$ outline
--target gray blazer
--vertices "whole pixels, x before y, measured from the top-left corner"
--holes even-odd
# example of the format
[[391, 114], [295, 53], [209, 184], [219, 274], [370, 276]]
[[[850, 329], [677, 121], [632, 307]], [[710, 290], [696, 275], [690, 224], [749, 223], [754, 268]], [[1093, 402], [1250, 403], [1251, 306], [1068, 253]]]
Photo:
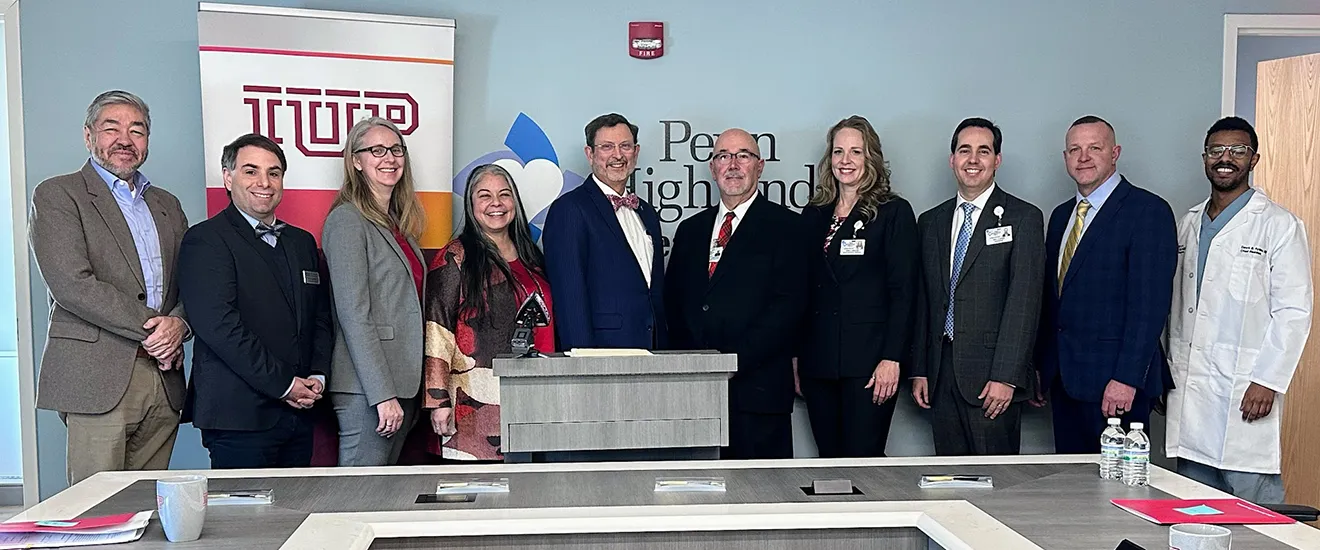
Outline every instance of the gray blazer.
[[[403, 251], [390, 231], [369, 221], [353, 205], [345, 204], [337, 207], [328, 214], [322, 230], [322, 244], [328, 265], [336, 326], [328, 391], [364, 395], [370, 404], [375, 405], [393, 398], [416, 398], [421, 388], [423, 360], [423, 324], [422, 309], [411, 270]], [[425, 261], [417, 244], [411, 239], [407, 242], [420, 261]]]
[[[148, 336], [142, 325], [150, 318], [163, 314], [185, 318], [175, 282], [175, 262], [181, 240], [188, 224], [177, 197], [158, 187], [149, 186], [144, 195], [159, 234], [163, 268], [164, 294], [160, 312], [147, 308], [144, 278], [137, 250], [124, 215], [110, 189], [88, 161], [79, 172], [52, 177], [35, 187], [29, 218], [30, 246], [48, 288], [50, 319], [38, 379], [37, 407], [69, 413], [102, 414], [114, 408], [126, 392], [140, 342]], [[169, 402], [176, 411], [182, 408], [185, 391], [184, 372], [178, 368], [161, 375]]]
[[[1034, 398], [1035, 372], [1031, 362], [1040, 313], [1045, 264], [1043, 216], [1040, 209], [996, 187], [979, 217], [957, 279], [952, 365], [955, 383], [967, 404], [980, 405], [979, 395], [989, 379], [1015, 386], [1014, 402]], [[932, 395], [938, 378], [942, 352], [943, 328], [947, 313], [955, 197], [923, 213], [918, 220], [922, 267], [912, 376], [927, 377]], [[1012, 227], [1012, 241], [987, 245], [987, 229]], [[1003, 208], [1002, 219], [993, 214], [997, 206]]]

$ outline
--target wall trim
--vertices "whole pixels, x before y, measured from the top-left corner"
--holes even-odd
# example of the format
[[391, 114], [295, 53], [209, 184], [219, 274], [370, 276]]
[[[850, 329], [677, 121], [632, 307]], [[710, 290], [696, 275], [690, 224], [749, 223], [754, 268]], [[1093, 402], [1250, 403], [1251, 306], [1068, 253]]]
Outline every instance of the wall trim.
[[22, 504], [27, 508], [39, 502], [38, 480], [37, 431], [35, 396], [35, 368], [32, 320], [31, 277], [28, 251], [27, 209], [28, 199], [25, 160], [22, 74], [20, 43], [20, 0], [10, 0], [3, 15], [8, 103], [10, 150], [10, 175], [12, 200], [15, 277], [15, 303], [17, 318], [17, 361], [19, 380], [20, 428], [22, 447], [22, 467], [23, 471]]
[[1238, 40], [1239, 36], [1320, 36], [1320, 15], [1287, 14], [1273, 15], [1251, 14], [1226, 14], [1224, 17], [1223, 72], [1221, 100], [1221, 116], [1231, 116], [1235, 114]]

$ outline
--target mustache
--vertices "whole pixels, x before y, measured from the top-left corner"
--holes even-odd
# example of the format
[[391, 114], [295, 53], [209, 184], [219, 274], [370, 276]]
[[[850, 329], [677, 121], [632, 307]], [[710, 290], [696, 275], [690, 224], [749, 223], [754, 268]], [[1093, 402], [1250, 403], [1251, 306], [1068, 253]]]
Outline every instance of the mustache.
[[1231, 163], [1227, 162], [1219, 162], [1212, 166], [1212, 170], [1217, 170], [1221, 168], [1229, 168], [1236, 171], [1239, 171], [1239, 168], [1235, 165]]

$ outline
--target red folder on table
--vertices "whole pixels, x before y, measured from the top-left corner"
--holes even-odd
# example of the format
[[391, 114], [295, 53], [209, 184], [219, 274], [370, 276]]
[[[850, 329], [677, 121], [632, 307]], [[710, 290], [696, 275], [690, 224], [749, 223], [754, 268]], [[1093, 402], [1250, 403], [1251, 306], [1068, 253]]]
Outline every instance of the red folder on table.
[[0, 523], [0, 533], [84, 533], [90, 530], [114, 531], [118, 528], [127, 528], [133, 521], [136, 513], [121, 514], [88, 518], [52, 521], [52, 520], [28, 522]]
[[1195, 523], [1200, 524], [1291, 524], [1297, 521], [1245, 500], [1231, 499], [1115, 499], [1110, 502], [1128, 512], [1157, 524]]

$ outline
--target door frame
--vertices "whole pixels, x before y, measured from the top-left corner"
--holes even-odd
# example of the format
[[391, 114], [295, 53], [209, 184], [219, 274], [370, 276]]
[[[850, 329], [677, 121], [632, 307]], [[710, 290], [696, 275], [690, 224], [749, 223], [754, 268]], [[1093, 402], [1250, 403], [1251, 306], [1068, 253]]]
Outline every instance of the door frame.
[[20, 38], [20, 0], [0, 0], [3, 14], [5, 57], [8, 97], [2, 99], [8, 104], [9, 127], [1, 130], [9, 133], [10, 178], [12, 199], [15, 281], [15, 303], [17, 318], [17, 362], [19, 378], [20, 428], [22, 444], [23, 507], [31, 507], [39, 501], [35, 392], [35, 373], [32, 324], [31, 273], [28, 254], [27, 207], [28, 202], [23, 124]]
[[1221, 116], [1231, 116], [1235, 114], [1238, 47], [1238, 39], [1242, 36], [1273, 36], [1277, 37], [1320, 36], [1320, 15], [1290, 14], [1267, 15], [1263, 14], [1225, 14], [1224, 19], [1223, 64], [1221, 103]]

